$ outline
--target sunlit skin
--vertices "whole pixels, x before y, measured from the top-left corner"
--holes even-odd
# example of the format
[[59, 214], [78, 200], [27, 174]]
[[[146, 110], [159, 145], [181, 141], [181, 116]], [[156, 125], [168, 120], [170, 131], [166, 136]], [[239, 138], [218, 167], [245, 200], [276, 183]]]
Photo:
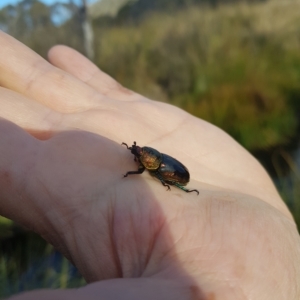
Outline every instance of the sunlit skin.
[[[41, 235], [75, 264], [89, 284], [85, 288], [60, 290], [44, 290], [26, 293], [10, 298], [19, 300], [32, 299], [88, 299], [169, 300], [219, 299], [292, 300], [300, 299], [300, 245], [295, 223], [266, 172], [254, 158], [222, 130], [171, 105], [150, 100], [123, 87], [74, 50], [63, 46], [55, 46], [48, 54], [49, 63], [7, 34], [0, 32], [0, 203], [0, 214], [25, 226]], [[151, 175], [122, 177], [128, 171], [137, 168], [132, 156], [120, 143], [133, 140], [168, 154], [187, 165], [192, 176], [189, 184], [200, 192], [199, 196], [174, 188], [167, 192]]]

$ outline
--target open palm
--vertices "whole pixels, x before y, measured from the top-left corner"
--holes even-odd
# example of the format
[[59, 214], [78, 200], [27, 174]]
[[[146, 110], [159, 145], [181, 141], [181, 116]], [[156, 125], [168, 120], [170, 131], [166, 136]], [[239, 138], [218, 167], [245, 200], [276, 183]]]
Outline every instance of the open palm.
[[[290, 215], [265, 171], [251, 155], [221, 130], [171, 105], [149, 100], [124, 88], [74, 50], [61, 46], [53, 48], [49, 54], [50, 64], [11, 37], [0, 32], [0, 93], [1, 97], [0, 126], [0, 213], [31, 228], [50, 242], [73, 262], [89, 282], [117, 278], [105, 286], [100, 285], [89, 287], [106, 296], [107, 286], [111, 285], [111, 290], [120, 290], [121, 299], [200, 299], [205, 296], [214, 299], [296, 299], [299, 292], [300, 269], [292, 266], [300, 261], [299, 240], [295, 226]], [[195, 193], [187, 194], [172, 186], [170, 192], [146, 172], [123, 178], [124, 173], [138, 169], [133, 156], [121, 143], [131, 144], [134, 140], [140, 146], [149, 146], [174, 157], [188, 167], [192, 178], [188, 187], [200, 190], [200, 196]], [[136, 297], [131, 294], [132, 288], [142, 287]], [[270, 280], [266, 280], [266, 272], [269, 272]], [[274, 282], [282, 282], [274, 289]]]

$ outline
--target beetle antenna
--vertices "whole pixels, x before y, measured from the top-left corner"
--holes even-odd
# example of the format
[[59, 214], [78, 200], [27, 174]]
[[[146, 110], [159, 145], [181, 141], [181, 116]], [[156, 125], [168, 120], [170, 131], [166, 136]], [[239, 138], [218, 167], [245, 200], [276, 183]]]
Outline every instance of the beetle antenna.
[[128, 148], [127, 149], [131, 150], [133, 148], [129, 147], [128, 146], [126, 143], [122, 142], [121, 146], [122, 145], [124, 145]]

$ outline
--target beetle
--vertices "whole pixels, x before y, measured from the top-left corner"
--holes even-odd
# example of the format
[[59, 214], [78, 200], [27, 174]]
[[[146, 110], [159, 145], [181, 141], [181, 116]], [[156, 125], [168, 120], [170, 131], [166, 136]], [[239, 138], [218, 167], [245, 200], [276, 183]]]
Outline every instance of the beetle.
[[188, 193], [195, 192], [199, 195], [199, 191], [195, 189], [190, 190], [184, 187], [188, 183], [190, 179], [190, 175], [188, 169], [180, 162], [174, 158], [166, 154], [162, 153], [155, 149], [150, 147], [139, 147], [134, 140], [134, 144], [130, 147], [125, 143], [123, 141], [122, 145], [125, 145], [131, 152], [134, 156], [134, 161], [138, 161], [139, 166], [137, 171], [129, 171], [123, 176], [126, 177], [129, 175], [137, 174], [141, 174], [147, 169], [151, 175], [159, 179], [163, 186], [167, 186], [167, 190], [170, 190], [170, 185], [173, 185]]

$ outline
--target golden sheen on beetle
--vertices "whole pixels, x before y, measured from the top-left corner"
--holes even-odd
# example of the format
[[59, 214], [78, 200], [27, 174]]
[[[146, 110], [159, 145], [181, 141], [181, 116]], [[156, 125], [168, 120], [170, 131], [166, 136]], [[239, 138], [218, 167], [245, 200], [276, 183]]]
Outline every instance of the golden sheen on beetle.
[[170, 191], [170, 185], [173, 185], [188, 193], [191, 192], [196, 192], [199, 196], [199, 191], [195, 189], [190, 190], [184, 187], [188, 183], [190, 179], [190, 175], [188, 169], [180, 162], [174, 158], [166, 154], [160, 152], [153, 148], [149, 147], [141, 147], [137, 146], [135, 140], [133, 144], [130, 148], [126, 143], [122, 143], [122, 145], [125, 145], [131, 152], [134, 156], [134, 161], [137, 161], [139, 163], [138, 170], [134, 171], [129, 171], [123, 176], [126, 177], [129, 175], [137, 174], [141, 174], [147, 169], [151, 175], [159, 179], [163, 186], [166, 186]]

